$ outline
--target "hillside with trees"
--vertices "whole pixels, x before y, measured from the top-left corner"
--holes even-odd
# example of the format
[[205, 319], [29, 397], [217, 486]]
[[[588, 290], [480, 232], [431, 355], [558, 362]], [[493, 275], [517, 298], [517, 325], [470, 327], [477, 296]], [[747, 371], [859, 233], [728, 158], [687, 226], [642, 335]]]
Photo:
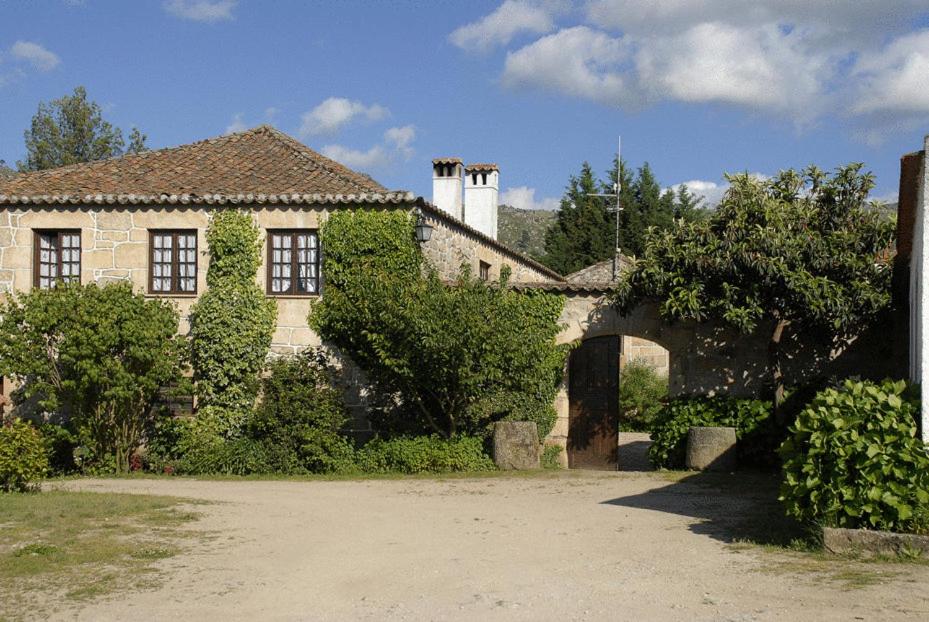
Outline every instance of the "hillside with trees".
[[517, 251], [537, 259], [544, 255], [546, 232], [551, 224], [555, 220], [557, 212], [553, 210], [536, 210], [522, 209], [506, 205], [500, 205], [498, 209], [498, 238], [500, 242]]

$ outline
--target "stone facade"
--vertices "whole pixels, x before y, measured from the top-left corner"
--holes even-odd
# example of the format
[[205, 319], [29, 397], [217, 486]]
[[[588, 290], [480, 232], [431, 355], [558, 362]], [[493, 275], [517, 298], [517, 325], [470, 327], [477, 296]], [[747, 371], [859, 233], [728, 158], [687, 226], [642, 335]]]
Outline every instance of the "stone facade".
[[470, 267], [474, 276], [479, 276], [481, 261], [489, 266], [488, 275], [491, 280], [499, 279], [501, 266], [507, 265], [511, 270], [510, 283], [555, 283], [561, 280], [559, 275], [526, 257], [512, 251], [484, 235], [437, 210], [430, 210], [423, 213], [424, 218], [433, 228], [431, 239], [423, 245], [424, 255], [444, 277], [450, 280], [457, 276], [463, 263]]
[[[190, 309], [199, 294], [205, 291], [209, 255], [206, 240], [211, 208], [196, 206], [128, 206], [122, 207], [84, 206], [31, 206], [0, 209], [0, 301], [12, 292], [27, 292], [33, 287], [35, 230], [79, 230], [81, 238], [81, 283], [130, 281], [136, 290], [149, 296], [169, 299], [180, 312], [180, 333], [188, 334]], [[428, 218], [434, 228], [432, 239], [423, 245], [423, 253], [446, 279], [455, 279], [463, 262], [468, 263], [477, 276], [482, 261], [488, 263], [490, 278], [498, 278], [501, 266], [508, 265], [513, 269], [512, 281], [535, 282], [553, 279], [553, 274], [529, 260], [500, 246], [456, 220], [438, 214]], [[197, 294], [177, 295], [152, 294], [149, 290], [150, 230], [197, 230]], [[276, 297], [278, 312], [277, 325], [272, 339], [271, 352], [277, 355], [294, 354], [308, 347], [323, 346], [321, 338], [307, 326], [311, 305], [318, 296]], [[239, 205], [251, 213], [264, 238], [268, 229], [318, 229], [334, 206]], [[335, 365], [341, 370], [340, 379], [353, 420], [351, 427], [362, 437], [369, 431], [365, 414], [369, 394], [363, 373], [349, 360], [331, 348], [327, 348]], [[264, 264], [257, 274], [258, 285], [266, 292], [266, 270]], [[379, 209], [415, 209], [411, 203]], [[263, 261], [267, 256], [266, 241], [262, 251]], [[2, 394], [7, 394], [11, 387], [4, 385]], [[325, 290], [325, 276], [323, 272], [323, 295]]]

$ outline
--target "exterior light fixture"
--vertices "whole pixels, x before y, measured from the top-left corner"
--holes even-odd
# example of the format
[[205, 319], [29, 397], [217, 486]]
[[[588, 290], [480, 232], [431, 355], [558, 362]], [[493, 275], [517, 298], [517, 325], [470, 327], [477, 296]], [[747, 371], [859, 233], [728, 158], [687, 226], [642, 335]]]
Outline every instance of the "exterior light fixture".
[[416, 213], [415, 236], [416, 240], [421, 243], [428, 242], [431, 238], [433, 227], [425, 219], [421, 209], [417, 208]]

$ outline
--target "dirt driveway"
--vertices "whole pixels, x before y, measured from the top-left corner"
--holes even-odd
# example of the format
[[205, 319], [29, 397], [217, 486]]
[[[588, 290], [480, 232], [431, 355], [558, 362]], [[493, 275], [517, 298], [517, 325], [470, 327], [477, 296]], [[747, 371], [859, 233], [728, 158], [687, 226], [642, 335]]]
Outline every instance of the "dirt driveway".
[[682, 482], [658, 473], [561, 473], [531, 477], [506, 476], [481, 479], [329, 481], [82, 480], [63, 484], [67, 489], [176, 495], [217, 502], [196, 507], [203, 516], [193, 527], [213, 534], [186, 553], [164, 562], [168, 577], [156, 591], [124, 594], [57, 614], [64, 619], [117, 620], [846, 620], [929, 619], [929, 566], [825, 560], [815, 555], [790, 553], [732, 541], [780, 532], [779, 509], [770, 502], [771, 482], [758, 476], [697, 476]]

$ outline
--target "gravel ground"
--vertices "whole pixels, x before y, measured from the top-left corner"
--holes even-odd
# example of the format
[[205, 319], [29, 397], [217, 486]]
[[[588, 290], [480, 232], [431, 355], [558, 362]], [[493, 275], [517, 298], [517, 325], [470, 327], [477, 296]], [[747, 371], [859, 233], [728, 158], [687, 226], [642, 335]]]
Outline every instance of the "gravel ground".
[[109, 620], [853, 620], [929, 619], [929, 567], [923, 565], [854, 562], [731, 542], [753, 533], [777, 532], [779, 522], [770, 503], [771, 481], [752, 475], [695, 476], [683, 482], [661, 473], [603, 473], [571, 471], [527, 477], [507, 476], [472, 479], [415, 479], [351, 481], [204, 481], [181, 479], [78, 480], [58, 485], [66, 489], [172, 495], [216, 502], [195, 508], [203, 517], [192, 527], [208, 534], [191, 551], [163, 562], [167, 577], [160, 588], [147, 592], [125, 593], [97, 602], [67, 604], [58, 619]]

